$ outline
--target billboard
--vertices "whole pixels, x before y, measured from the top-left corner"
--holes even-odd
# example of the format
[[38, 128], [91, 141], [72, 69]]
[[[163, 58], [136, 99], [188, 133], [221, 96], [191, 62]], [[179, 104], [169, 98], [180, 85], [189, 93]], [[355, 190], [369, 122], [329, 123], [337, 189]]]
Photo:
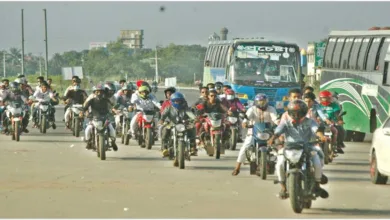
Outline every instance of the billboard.
[[109, 43], [106, 42], [91, 42], [89, 45], [89, 50], [93, 49], [102, 48], [107, 48], [107, 44]]
[[83, 70], [81, 66], [76, 66], [78, 67], [64, 67], [62, 68], [62, 72], [63, 80], [71, 80], [73, 76], [77, 76], [81, 79], [83, 79]]
[[165, 87], [176, 87], [177, 80], [176, 77], [171, 77], [173, 78], [165, 78]]
[[316, 43], [315, 44], [315, 67], [321, 67], [323, 66], [323, 62], [324, 54], [326, 46], [326, 42], [318, 42]]

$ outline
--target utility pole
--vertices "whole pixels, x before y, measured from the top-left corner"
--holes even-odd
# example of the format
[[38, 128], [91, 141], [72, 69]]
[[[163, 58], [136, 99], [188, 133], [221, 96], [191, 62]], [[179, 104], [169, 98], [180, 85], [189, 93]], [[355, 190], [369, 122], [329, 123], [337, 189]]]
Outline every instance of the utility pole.
[[48, 78], [48, 46], [47, 31], [47, 16], [46, 9], [43, 9], [44, 13], [45, 27], [45, 42], [46, 52], [45, 67], [46, 81]]
[[21, 20], [22, 36], [22, 47], [21, 68], [21, 74], [24, 75], [24, 9], [21, 9]]
[[155, 75], [155, 80], [158, 84], [158, 63], [157, 50], [157, 46], [156, 44], [155, 55], [155, 66], [156, 64], [155, 73], [156, 77]]
[[42, 59], [41, 58], [42, 54], [40, 54], [39, 59], [39, 64], [40, 76], [42, 76], [42, 68], [41, 61]]
[[6, 57], [6, 52], [4, 49], [3, 54], [3, 77], [6, 78], [6, 61], [5, 63]]

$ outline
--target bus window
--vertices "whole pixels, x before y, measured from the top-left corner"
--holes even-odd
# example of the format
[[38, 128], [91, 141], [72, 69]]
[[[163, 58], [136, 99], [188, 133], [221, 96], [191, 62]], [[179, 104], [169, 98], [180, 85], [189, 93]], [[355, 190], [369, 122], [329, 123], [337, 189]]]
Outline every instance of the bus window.
[[344, 45], [345, 38], [339, 38], [336, 43], [336, 45], [333, 53], [332, 62], [332, 67], [335, 68], [339, 68], [340, 62], [341, 53]]
[[210, 60], [211, 48], [213, 47], [209, 46], [207, 49], [205, 56], [205, 64], [207, 60], [208, 62]]
[[229, 47], [229, 45], [227, 45], [223, 47], [223, 51], [222, 54], [223, 58], [222, 59], [222, 67], [223, 67], [225, 68], [227, 64], [227, 59]]
[[210, 65], [211, 67], [215, 67], [215, 60], [217, 49], [218, 49], [216, 45], [214, 45], [212, 49], [211, 55], [209, 61], [210, 59]]
[[220, 67], [220, 62], [219, 64], [220, 59], [222, 46], [220, 45], [218, 45], [216, 54], [215, 58], [215, 62], [214, 66], [216, 67]]
[[389, 63], [387, 60], [384, 64], [384, 69], [383, 76], [382, 85], [390, 85], [388, 84], [388, 80], [387, 77], [388, 79], [389, 66], [390, 68]]
[[348, 69], [356, 69], [357, 65], [358, 52], [359, 52], [361, 44], [362, 44], [362, 38], [356, 38], [353, 43], [352, 49], [349, 60]]
[[348, 62], [351, 50], [353, 43], [354, 38], [349, 38], [347, 39], [346, 39], [343, 50], [342, 51], [340, 64], [340, 68], [345, 69], [349, 68], [348, 67]]
[[336, 38], [330, 38], [327, 45], [324, 59], [325, 61], [324, 66], [330, 68], [332, 67], [332, 63], [331, 63], [333, 55], [334, 48], [336, 43]]
[[357, 63], [357, 69], [360, 70], [365, 70], [366, 58], [367, 58], [368, 50], [372, 38], [366, 37], [368, 38], [364, 38], [359, 52]]
[[390, 42], [390, 38], [386, 38], [383, 44], [382, 44], [380, 49], [379, 50], [380, 52], [379, 59], [377, 59], [376, 64], [376, 69], [379, 69], [380, 72], [383, 72], [384, 68], [384, 59], [386, 55]]
[[219, 59], [219, 67], [223, 68], [224, 67], [223, 63], [224, 53], [223, 54], [225, 46], [223, 44], [221, 47]]
[[366, 66], [366, 70], [369, 71], [380, 70], [376, 68], [377, 64], [376, 66], [377, 55], [379, 50], [379, 48], [382, 43], [384, 38], [380, 37], [376, 38], [374, 38], [372, 42], [368, 53]]

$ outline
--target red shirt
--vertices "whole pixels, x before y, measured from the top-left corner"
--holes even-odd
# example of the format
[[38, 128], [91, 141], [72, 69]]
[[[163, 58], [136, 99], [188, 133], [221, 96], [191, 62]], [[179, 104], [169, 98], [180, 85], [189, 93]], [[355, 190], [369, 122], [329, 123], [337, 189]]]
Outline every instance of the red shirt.
[[171, 106], [171, 101], [169, 100], [165, 100], [162, 105], [161, 108], [160, 112], [162, 113], [165, 108]]

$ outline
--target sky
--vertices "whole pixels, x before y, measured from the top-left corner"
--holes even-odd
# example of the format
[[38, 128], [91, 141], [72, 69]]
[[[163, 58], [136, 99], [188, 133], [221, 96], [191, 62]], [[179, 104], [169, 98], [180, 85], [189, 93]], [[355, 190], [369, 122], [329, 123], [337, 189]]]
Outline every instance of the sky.
[[[390, 26], [390, 2], [17, 2], [0, 2], [0, 50], [14, 47], [21, 48], [21, 9], [24, 9], [25, 45], [25, 53], [45, 54], [44, 33], [44, 17], [43, 8], [47, 9], [49, 56], [67, 51], [88, 49], [90, 42], [107, 42], [117, 40], [121, 29], [144, 29], [144, 46], [150, 48], [156, 45], [181, 44], [198, 44], [206, 46], [208, 37], [215, 32], [219, 34], [221, 28], [225, 26], [229, 30], [228, 39], [235, 37], [263, 37], [274, 40], [280, 40], [297, 43], [301, 47], [306, 47], [308, 42], [326, 38], [331, 30], [366, 30], [373, 26]], [[160, 11], [161, 6], [165, 6], [165, 12]]]

